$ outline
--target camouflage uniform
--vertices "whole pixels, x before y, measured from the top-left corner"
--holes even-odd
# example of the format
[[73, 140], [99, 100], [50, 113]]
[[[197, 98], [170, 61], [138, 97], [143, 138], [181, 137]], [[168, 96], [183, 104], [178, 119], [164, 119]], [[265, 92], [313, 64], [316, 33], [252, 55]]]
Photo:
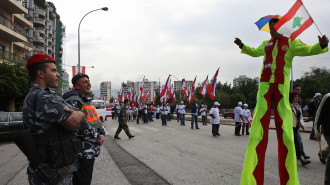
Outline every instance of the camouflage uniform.
[[[50, 128], [57, 125], [69, 132], [71, 131], [62, 126], [66, 119], [70, 117], [70, 113], [64, 110], [70, 108], [70, 109], [75, 109], [68, 104], [60, 97], [56, 95], [54, 91], [49, 88], [44, 89], [37, 84], [33, 84], [33, 85], [26, 97], [24, 101], [23, 108], [23, 115], [24, 125], [29, 128], [31, 128], [32, 134], [36, 137], [40, 137], [44, 135]], [[40, 181], [35, 174], [36, 170], [30, 164], [27, 169], [29, 184], [47, 184]], [[60, 183], [64, 185], [68, 185], [72, 183], [72, 172], [78, 169], [77, 163], [72, 164], [67, 166], [69, 170], [69, 175]], [[59, 169], [53, 169], [55, 171]]]
[[[100, 147], [98, 143], [101, 134], [105, 136], [105, 130], [100, 120], [99, 119], [89, 123], [87, 118], [86, 121], [80, 124], [78, 128], [75, 133], [76, 137], [81, 140], [83, 145], [82, 150], [79, 154], [79, 160], [78, 158], [79, 166], [79, 170], [73, 173], [73, 185], [77, 184], [81, 185], [82, 184], [87, 185], [91, 183], [95, 158], [99, 156], [100, 152]], [[68, 103], [84, 112], [87, 117], [88, 112], [84, 110], [84, 106], [91, 106], [91, 98], [85, 96], [75, 90], [73, 90], [64, 94], [63, 97], [66, 101]]]
[[[96, 129], [86, 122], [82, 123], [81, 123], [75, 133], [76, 137], [81, 140], [83, 145], [83, 149], [79, 154], [79, 158], [82, 159], [94, 159], [99, 156], [100, 152], [100, 147], [97, 143], [100, 138], [100, 134], [105, 135], [105, 130], [103, 126], [100, 126], [100, 127]], [[87, 97], [81, 94], [75, 90], [73, 90], [64, 94], [63, 97], [67, 103], [80, 110], [83, 111], [82, 107], [83, 107], [82, 101], [83, 102], [89, 104], [90, 104], [91, 100]]]
[[132, 135], [129, 130], [127, 123], [127, 117], [126, 110], [127, 110], [125, 105], [123, 105], [120, 110], [120, 115], [119, 113], [118, 121], [119, 123], [118, 128], [116, 132], [115, 137], [118, 137], [120, 133], [122, 130], [123, 129], [127, 135], [128, 137], [132, 137]]

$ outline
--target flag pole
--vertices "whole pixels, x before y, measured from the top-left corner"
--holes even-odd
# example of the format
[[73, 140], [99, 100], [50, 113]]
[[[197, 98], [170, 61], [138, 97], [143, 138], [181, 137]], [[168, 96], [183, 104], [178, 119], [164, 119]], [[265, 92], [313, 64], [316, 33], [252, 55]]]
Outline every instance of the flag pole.
[[304, 4], [305, 3], [302, 3], [305, 9], [313, 21], [313, 22], [315, 25], [317, 29], [321, 35], [322, 37], [322, 34], [319, 28], [316, 23], [307, 9]]

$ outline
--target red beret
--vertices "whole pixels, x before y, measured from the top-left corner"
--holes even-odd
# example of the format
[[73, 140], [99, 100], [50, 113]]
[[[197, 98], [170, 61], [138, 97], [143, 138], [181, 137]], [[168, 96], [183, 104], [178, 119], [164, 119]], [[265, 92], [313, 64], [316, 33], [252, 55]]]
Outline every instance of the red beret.
[[33, 55], [27, 60], [26, 67], [28, 69], [33, 65], [40, 63], [52, 63], [56, 64], [56, 60], [50, 56], [49, 56], [45, 54], [35, 54]]

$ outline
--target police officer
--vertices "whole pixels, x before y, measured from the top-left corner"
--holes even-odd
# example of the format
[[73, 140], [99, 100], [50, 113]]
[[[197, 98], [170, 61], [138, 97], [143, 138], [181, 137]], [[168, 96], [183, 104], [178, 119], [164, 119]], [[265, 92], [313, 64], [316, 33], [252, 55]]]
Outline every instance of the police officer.
[[126, 110], [129, 103], [127, 98], [126, 100], [125, 98], [124, 103], [125, 104], [121, 107], [120, 112], [118, 119], [119, 125], [114, 137], [116, 139], [122, 139], [118, 137], [120, 133], [122, 130], [123, 128], [125, 132], [129, 138], [130, 139], [136, 136], [134, 135], [132, 135], [129, 130], [127, 123], [127, 117]]
[[78, 162], [79, 164], [79, 170], [73, 173], [73, 185], [87, 185], [91, 184], [92, 179], [93, 169], [95, 158], [100, 155], [100, 147], [103, 143], [104, 140], [105, 130], [93, 105], [90, 104], [92, 99], [88, 96], [91, 92], [91, 86], [88, 75], [80, 73], [72, 78], [72, 83], [75, 89], [68, 92], [63, 95], [63, 98], [71, 105], [77, 108], [85, 113], [86, 121], [81, 124], [75, 132], [76, 137], [83, 142], [83, 147], [79, 154]]
[[[57, 87], [59, 74], [57, 71], [54, 58], [44, 54], [35, 54], [30, 57], [26, 64], [30, 77], [33, 82], [32, 88], [31, 88], [24, 101], [23, 108], [23, 115], [24, 125], [31, 130], [35, 143], [38, 155], [43, 164], [50, 166], [51, 170], [56, 173], [60, 171], [62, 177], [60, 184], [72, 184], [72, 173], [78, 169], [77, 163], [78, 151], [81, 147], [81, 142], [75, 138], [73, 130], [81, 123], [85, 121], [85, 115], [80, 111], [75, 111], [73, 107], [66, 103], [61, 97], [57, 96], [53, 89]], [[45, 179], [41, 177], [39, 166], [30, 161], [27, 171], [29, 184], [47, 184], [48, 177]]]

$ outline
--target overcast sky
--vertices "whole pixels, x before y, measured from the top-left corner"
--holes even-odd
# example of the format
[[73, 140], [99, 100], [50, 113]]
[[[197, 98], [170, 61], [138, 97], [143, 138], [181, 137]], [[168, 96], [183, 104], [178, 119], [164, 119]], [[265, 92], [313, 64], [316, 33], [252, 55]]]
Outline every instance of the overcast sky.
[[[64, 64], [73, 66], [78, 64], [78, 24], [82, 17], [89, 11], [103, 7], [108, 7], [109, 11], [96, 11], [86, 16], [82, 22], [80, 30], [81, 46], [81, 65], [96, 67], [86, 69], [92, 84], [92, 89], [99, 89], [101, 81], [112, 81], [112, 89], [119, 89], [121, 82], [129, 80], [134, 81], [141, 81], [144, 74], [147, 79], [164, 83], [170, 73], [180, 79], [192, 80], [197, 74], [197, 82], [202, 82], [207, 76], [212, 77], [219, 66], [218, 81], [232, 83], [233, 78], [243, 74], [253, 78], [259, 76], [262, 64], [262, 57], [254, 58], [241, 54], [239, 49], [233, 42], [235, 37], [239, 37], [246, 44], [253, 47], [258, 47], [265, 40], [270, 38], [269, 33], [258, 30], [254, 23], [260, 18], [267, 15], [279, 14], [283, 16], [294, 4], [295, 0], [167, 0], [51, 0], [55, 5], [63, 23], [66, 27], [66, 36], [64, 40]], [[307, 9], [323, 34], [330, 36], [330, 17], [329, 13], [330, 5], [330, 0], [302, 0]], [[322, 55], [309, 57], [295, 57], [293, 64], [294, 79], [299, 78], [313, 66], [330, 68], [330, 57], [328, 53]], [[298, 37], [306, 44], [312, 45], [319, 41], [316, 36], [320, 35], [314, 24]], [[71, 80], [72, 71], [70, 67], [65, 67], [70, 75]]]

